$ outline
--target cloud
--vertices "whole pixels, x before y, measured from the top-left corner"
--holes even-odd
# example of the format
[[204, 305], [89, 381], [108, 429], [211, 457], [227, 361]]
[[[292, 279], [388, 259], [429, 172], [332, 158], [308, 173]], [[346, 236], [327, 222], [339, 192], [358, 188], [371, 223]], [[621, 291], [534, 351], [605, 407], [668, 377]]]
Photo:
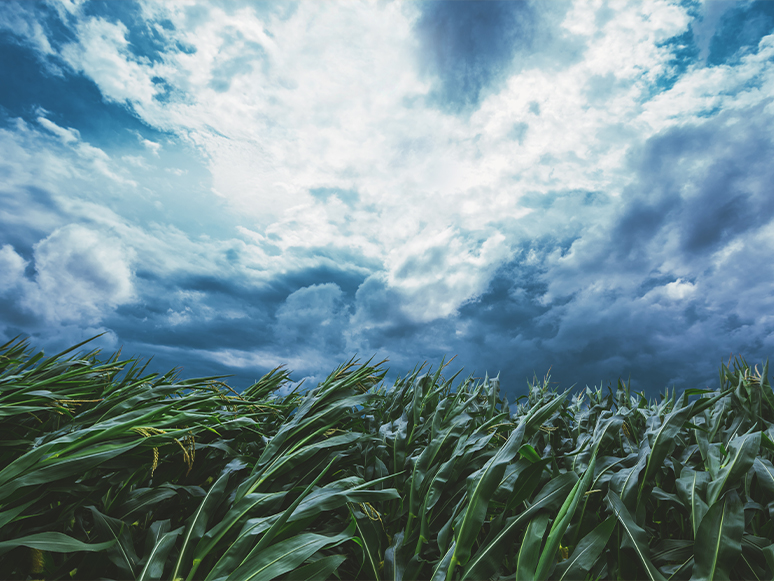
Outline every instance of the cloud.
[[404, 297], [405, 310], [416, 322], [426, 322], [452, 315], [460, 305], [472, 297], [478, 296], [484, 289], [492, 273], [510, 254], [504, 235], [498, 232], [485, 239], [464, 239], [459, 232], [448, 229], [439, 233], [416, 237], [407, 244], [392, 251], [385, 262], [389, 273], [386, 281]]
[[103, 150], [81, 140], [80, 134], [76, 129], [60, 127], [43, 116], [39, 116], [36, 121], [44, 128], [58, 137], [65, 146], [72, 147], [79, 157], [87, 161], [99, 172], [115, 181], [134, 186], [138, 184], [134, 181], [121, 176], [114, 172], [110, 166], [111, 162], [110, 158]]
[[11, 245], [5, 244], [0, 249], [0, 272], [4, 273], [0, 281], [0, 293], [4, 293], [17, 287], [24, 277], [24, 273], [27, 263], [19, 254], [17, 254]]
[[329, 353], [339, 353], [343, 351], [344, 343], [344, 334], [349, 320], [342, 290], [334, 282], [300, 288], [289, 295], [277, 310], [275, 332], [277, 336], [288, 343], [295, 352], [303, 346], [311, 346], [314, 350]]
[[674, 381], [692, 385], [713, 374], [719, 354], [732, 350], [763, 356], [772, 344], [770, 284], [772, 257], [771, 139], [774, 43], [763, 4], [589, 3], [299, 3], [295, 4], [181, 3], [66, 3], [52, 7], [2, 8], [0, 22], [20, 22], [1, 44], [3, 73], [16, 83], [2, 98], [0, 262], [6, 266], [3, 334], [18, 328], [63, 337], [108, 327], [125, 345], [208, 373], [235, 369], [243, 379], [284, 361], [311, 378], [353, 353], [388, 356], [396, 368], [460, 352], [457, 363], [477, 372], [502, 370], [513, 384], [550, 367], [562, 383], [592, 383], [630, 373], [650, 390]]
[[44, 117], [38, 117], [37, 119], [38, 123], [46, 129], [60, 138], [64, 144], [69, 144], [80, 141], [80, 134], [77, 130], [69, 128], [64, 128], [57, 125]]
[[41, 61], [45, 62], [45, 56], [53, 54], [54, 50], [51, 45], [48, 38], [47, 32], [41, 23], [30, 16], [23, 3], [7, 3], [0, 15], [0, 29], [12, 33], [28, 42], [36, 51], [44, 57]]
[[122, 23], [112, 23], [100, 18], [89, 18], [81, 21], [78, 28], [78, 41], [64, 46], [61, 51], [62, 59], [76, 71], [81, 72], [95, 80], [105, 98], [120, 103], [147, 105], [151, 103], [158, 90], [153, 82], [153, 68], [144, 58], [135, 58], [130, 51], [126, 37], [128, 30]]
[[[711, 38], [706, 49], [708, 65], [716, 65], [727, 63], [738, 58], [746, 53], [753, 52], [763, 38], [774, 31], [774, 7], [770, 2], [760, 1], [742, 3], [722, 4], [716, 7], [709, 3], [708, 16], [719, 24]], [[722, 14], [718, 19], [718, 13]]]
[[421, 43], [420, 54], [420, 66], [424, 73], [436, 78], [437, 87], [430, 93], [430, 98], [442, 108], [455, 112], [474, 109], [478, 106], [484, 93], [502, 85], [514, 67], [513, 60], [516, 54], [530, 47], [533, 37], [536, 15], [531, 5], [524, 2], [505, 2], [496, 0], [489, 2], [434, 2], [421, 4], [421, 14], [415, 25]]
[[24, 291], [19, 298], [19, 304], [31, 311], [42, 315], [48, 320], [54, 322], [77, 322], [91, 324], [98, 322], [106, 312], [135, 299], [130, 253], [117, 240], [81, 226], [73, 225], [58, 229], [34, 246], [35, 280], [23, 280]]

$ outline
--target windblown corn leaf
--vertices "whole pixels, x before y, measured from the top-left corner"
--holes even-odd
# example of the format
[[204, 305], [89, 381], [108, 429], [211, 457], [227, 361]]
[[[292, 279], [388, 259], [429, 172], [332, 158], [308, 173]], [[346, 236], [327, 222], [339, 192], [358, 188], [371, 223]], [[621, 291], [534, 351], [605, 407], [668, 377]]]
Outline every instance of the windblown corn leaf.
[[101, 360], [99, 352], [75, 353], [84, 343], [52, 358], [32, 351], [26, 341], [12, 340], [0, 348], [0, 576], [19, 579], [214, 580], [425, 580], [462, 581], [532, 579], [774, 579], [774, 398], [765, 363], [761, 372], [740, 358], [720, 367], [720, 389], [667, 390], [652, 402], [620, 380], [615, 388], [557, 392], [536, 377], [511, 408], [502, 396], [499, 377], [443, 377], [444, 361], [435, 371], [420, 365], [387, 390], [383, 363], [348, 361], [306, 392], [290, 384], [290, 373], [279, 366], [239, 394], [218, 377], [179, 380], [177, 373], [147, 374], [143, 365], [118, 353]]

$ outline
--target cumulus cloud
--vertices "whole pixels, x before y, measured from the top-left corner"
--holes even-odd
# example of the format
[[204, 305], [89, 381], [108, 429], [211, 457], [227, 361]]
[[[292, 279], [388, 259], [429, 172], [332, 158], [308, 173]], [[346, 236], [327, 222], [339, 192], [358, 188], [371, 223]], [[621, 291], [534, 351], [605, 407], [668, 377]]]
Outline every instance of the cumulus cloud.
[[306, 345], [320, 351], [338, 353], [342, 351], [345, 339], [344, 335], [348, 321], [347, 311], [341, 288], [335, 282], [300, 288], [289, 295], [276, 311], [276, 335], [290, 344], [294, 350]]
[[[698, 6], [657, 0], [627, 3], [311, 3], [285, 4], [150, 2], [96, 5], [63, 2], [50, 9], [5, 8], [0, 19], [17, 43], [62, 71], [62, 79], [89, 97], [98, 119], [120, 119], [127, 127], [95, 132], [85, 115], [15, 104], [0, 130], [3, 208], [0, 261], [7, 266], [2, 289], [28, 311], [66, 327], [107, 325], [132, 345], [151, 346], [166, 358], [182, 357], [244, 371], [288, 362], [310, 376], [349, 353], [378, 351], [401, 365], [461, 352], [460, 363], [508, 371], [519, 379], [552, 366], [565, 380], [596, 381], [618, 372], [640, 374], [655, 383], [695, 381], [697, 367], [714, 370], [717, 353], [745, 349], [763, 355], [772, 343], [770, 283], [772, 204], [772, 27], [765, 3], [705, 3]], [[8, 313], [15, 329], [33, 324]], [[30, 291], [22, 302], [19, 284]]]
[[34, 251], [35, 279], [27, 283], [28, 295], [20, 299], [23, 305], [55, 322], [84, 322], [92, 324], [100, 320], [105, 312], [133, 300], [135, 296], [130, 251], [110, 237], [80, 226], [74, 225], [58, 229], [35, 246]]
[[0, 294], [13, 289], [19, 285], [24, 277], [24, 273], [27, 263], [9, 244], [5, 244], [0, 249], [0, 270], [3, 274], [0, 278]]

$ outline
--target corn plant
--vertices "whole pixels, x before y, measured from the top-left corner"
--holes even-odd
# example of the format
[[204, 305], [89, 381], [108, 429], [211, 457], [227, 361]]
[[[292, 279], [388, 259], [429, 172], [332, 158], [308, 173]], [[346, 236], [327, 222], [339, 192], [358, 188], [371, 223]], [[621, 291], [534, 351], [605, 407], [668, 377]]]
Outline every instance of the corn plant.
[[766, 363], [760, 372], [739, 358], [720, 367], [720, 389], [688, 389], [677, 398], [673, 389], [652, 402], [619, 380], [616, 389], [553, 390], [549, 377], [534, 379], [512, 409], [501, 395], [499, 377], [444, 377], [445, 362], [435, 369], [419, 366], [386, 389], [384, 363], [347, 361], [311, 390], [289, 392], [290, 374], [278, 367], [239, 394], [218, 377], [181, 380], [177, 372], [158, 375], [118, 353], [102, 359], [98, 351], [76, 354], [85, 342], [51, 358], [33, 350], [27, 341], [15, 339], [0, 348], [0, 577], [11, 579], [90, 579], [194, 581], [348, 580], [697, 579], [773, 579], [774, 567], [774, 400]]

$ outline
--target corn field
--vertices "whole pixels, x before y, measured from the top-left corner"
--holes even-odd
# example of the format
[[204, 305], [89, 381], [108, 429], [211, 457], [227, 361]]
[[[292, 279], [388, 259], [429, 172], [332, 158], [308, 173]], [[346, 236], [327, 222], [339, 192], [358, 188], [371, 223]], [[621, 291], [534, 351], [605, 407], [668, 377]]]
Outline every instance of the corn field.
[[180, 380], [177, 373], [151, 374], [135, 359], [100, 358], [98, 351], [76, 354], [84, 342], [52, 358], [33, 351], [27, 341], [15, 339], [0, 348], [0, 579], [247, 581], [296, 580], [592, 580], [773, 579], [774, 571], [774, 399], [765, 364], [760, 372], [740, 358], [721, 366], [719, 389], [689, 389], [676, 399], [673, 389], [651, 402], [619, 381], [616, 388], [558, 392], [535, 378], [512, 412], [496, 378], [444, 378], [444, 364], [434, 371], [419, 367], [386, 390], [384, 363], [347, 361], [311, 390], [279, 396], [279, 390], [290, 385], [289, 373], [278, 367], [239, 394], [217, 377]]

